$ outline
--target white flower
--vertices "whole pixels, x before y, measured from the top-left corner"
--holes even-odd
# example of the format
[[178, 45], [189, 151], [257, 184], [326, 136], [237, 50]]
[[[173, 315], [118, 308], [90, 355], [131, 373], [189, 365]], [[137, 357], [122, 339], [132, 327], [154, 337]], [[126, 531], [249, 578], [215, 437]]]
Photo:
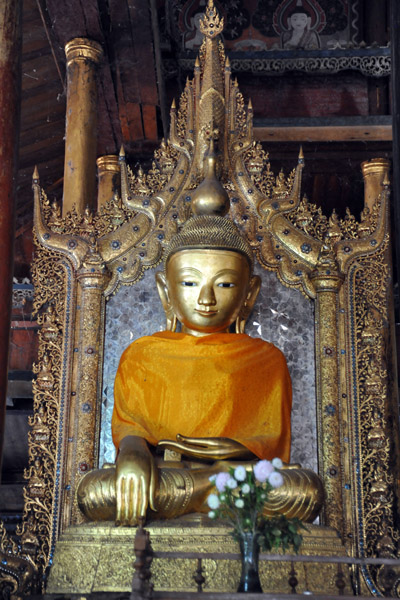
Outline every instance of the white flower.
[[215, 494], [210, 494], [207, 499], [208, 506], [212, 509], [214, 510], [219, 508], [220, 504], [220, 501], [217, 495]]
[[224, 494], [220, 494], [220, 500], [221, 502], [225, 502], [227, 498], [226, 494], [222, 493]]
[[245, 481], [246, 477], [246, 470], [244, 466], [237, 466], [234, 472], [234, 476], [237, 481], [242, 482], [240, 481]]
[[240, 498], [235, 501], [235, 506], [238, 508], [242, 508], [244, 507], [244, 503], [243, 499]]
[[277, 469], [281, 469], [283, 467], [283, 463], [281, 459], [278, 457], [276, 457], [272, 459], [272, 465]]
[[209, 479], [209, 480], [211, 483], [215, 483], [217, 475], [215, 474], [214, 474], [210, 476]]
[[268, 480], [270, 484], [273, 488], [277, 488], [282, 486], [283, 484], [283, 478], [280, 472], [275, 471], [269, 475]]
[[244, 494], [248, 494], [250, 492], [250, 488], [249, 483], [248, 485], [247, 483], [242, 486], [242, 493]]
[[208, 513], [208, 517], [212, 519], [213, 519], [217, 516], [216, 515], [215, 511], [209, 511]]
[[226, 483], [226, 487], [227, 487], [231, 489], [235, 489], [237, 486], [237, 481], [233, 478], [229, 478]]

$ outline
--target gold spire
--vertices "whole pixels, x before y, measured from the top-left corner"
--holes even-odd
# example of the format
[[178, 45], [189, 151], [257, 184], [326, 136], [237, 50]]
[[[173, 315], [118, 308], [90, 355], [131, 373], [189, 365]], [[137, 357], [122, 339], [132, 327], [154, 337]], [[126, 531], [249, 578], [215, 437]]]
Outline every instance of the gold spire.
[[39, 181], [39, 174], [38, 169], [36, 164], [35, 166], [32, 178], [35, 181]]

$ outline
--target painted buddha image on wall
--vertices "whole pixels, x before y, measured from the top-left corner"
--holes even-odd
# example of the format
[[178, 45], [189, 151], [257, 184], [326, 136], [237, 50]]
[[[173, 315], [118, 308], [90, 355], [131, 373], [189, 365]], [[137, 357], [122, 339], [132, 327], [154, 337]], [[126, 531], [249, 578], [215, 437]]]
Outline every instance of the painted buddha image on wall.
[[251, 468], [257, 459], [280, 457], [287, 465], [282, 471], [285, 483], [273, 493], [265, 512], [278, 512], [312, 521], [320, 510], [323, 499], [322, 485], [317, 475], [296, 465], [289, 465], [290, 455], [291, 382], [284, 354], [272, 344], [244, 333], [246, 321], [256, 300], [260, 287], [260, 277], [253, 275], [254, 255], [249, 244], [226, 214], [229, 209], [229, 196], [215, 176], [217, 158], [212, 143], [204, 161], [204, 179], [192, 195], [192, 207], [194, 214], [171, 240], [166, 250], [163, 271], [156, 273], [156, 282], [167, 320], [166, 330], [137, 339], [122, 353], [115, 381], [112, 433], [117, 452], [116, 464], [88, 473], [82, 480], [78, 490], [78, 502], [83, 513], [91, 520], [113, 520], [122, 525], [136, 525], [140, 517], [152, 520], [177, 517], [192, 512], [208, 512], [207, 499], [212, 487], [209, 478], [213, 473], [228, 469], [235, 462]]
[[285, 49], [305, 49], [307, 50], [320, 48], [320, 40], [316, 29], [315, 18], [313, 23], [312, 15], [309, 9], [303, 6], [303, 0], [297, 0], [295, 7], [291, 9], [286, 18], [287, 30], [282, 33], [281, 38], [281, 46]]

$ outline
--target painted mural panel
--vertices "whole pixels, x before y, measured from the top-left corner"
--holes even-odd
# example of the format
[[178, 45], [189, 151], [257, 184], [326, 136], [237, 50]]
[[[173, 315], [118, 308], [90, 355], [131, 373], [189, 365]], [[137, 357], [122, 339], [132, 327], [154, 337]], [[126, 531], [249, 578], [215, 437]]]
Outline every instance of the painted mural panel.
[[[224, 37], [225, 46], [232, 51], [302, 50], [332, 49], [357, 43], [361, 40], [359, 26], [359, 2], [352, 0], [226, 0], [222, 3], [217, 0], [216, 5], [225, 22]], [[182, 51], [196, 51], [201, 46], [202, 38], [199, 27], [199, 22], [207, 0], [169, 0], [160, 10], [163, 15], [165, 43], [172, 39], [181, 46]]]

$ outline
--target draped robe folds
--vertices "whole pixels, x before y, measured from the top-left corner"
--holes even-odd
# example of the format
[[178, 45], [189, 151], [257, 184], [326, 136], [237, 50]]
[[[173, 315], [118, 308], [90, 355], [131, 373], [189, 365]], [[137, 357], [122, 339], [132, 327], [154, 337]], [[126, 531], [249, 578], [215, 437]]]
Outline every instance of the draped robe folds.
[[232, 334], [220, 333], [197, 337], [181, 333], [161, 332], [138, 339], [129, 346], [122, 355], [115, 380], [114, 393], [115, 401], [112, 422], [113, 441], [117, 449], [124, 436], [133, 435], [143, 437], [152, 445], [156, 445], [161, 439], [175, 440], [178, 433], [190, 437], [227, 437], [239, 442], [260, 458], [270, 459], [277, 456], [287, 463], [290, 458], [291, 381], [284, 354], [272, 344], [245, 334]]

